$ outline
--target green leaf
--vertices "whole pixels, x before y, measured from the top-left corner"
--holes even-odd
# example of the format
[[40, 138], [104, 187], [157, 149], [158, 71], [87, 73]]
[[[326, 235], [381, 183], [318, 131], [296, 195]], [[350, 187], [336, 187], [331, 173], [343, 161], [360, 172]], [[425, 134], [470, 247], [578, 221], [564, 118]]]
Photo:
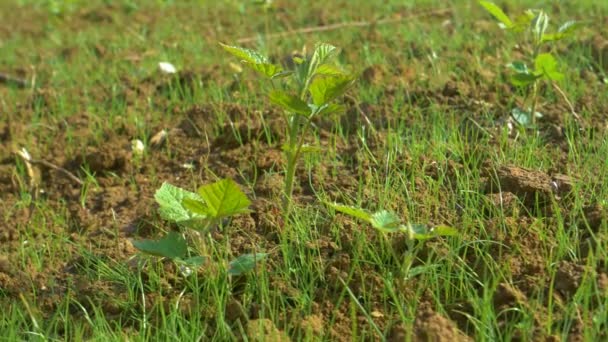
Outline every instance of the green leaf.
[[335, 46], [325, 43], [318, 43], [315, 47], [315, 49], [308, 65], [308, 69], [306, 75], [306, 79], [309, 80], [313, 78], [316, 73], [318, 68], [322, 65], [326, 63], [331, 57], [335, 56], [338, 50]]
[[529, 85], [535, 82], [539, 77], [539, 76], [527, 72], [525, 73], [516, 73], [511, 76], [511, 83], [516, 86], [520, 87], [524, 87]]
[[148, 240], [132, 241], [133, 246], [139, 250], [145, 253], [156, 256], [169, 258], [170, 259], [183, 258], [187, 253], [187, 244], [185, 239], [178, 233], [172, 231], [159, 240]]
[[198, 189], [198, 193], [207, 205], [209, 215], [215, 219], [251, 212], [248, 207], [251, 203], [244, 193], [240, 189], [238, 185], [231, 179], [224, 179], [212, 184], [202, 186]]
[[334, 46], [330, 44], [326, 43], [317, 43], [312, 57], [311, 59], [311, 63], [316, 63], [317, 66], [325, 63], [338, 52], [338, 49]]
[[560, 26], [558, 29], [558, 33], [559, 33], [565, 36], [569, 36], [582, 27], [583, 27], [583, 23], [579, 21], [570, 20], [572, 21], [568, 21]]
[[233, 276], [237, 276], [251, 271], [255, 268], [256, 264], [266, 258], [267, 253], [257, 253], [253, 254], [246, 254], [242, 255], [235, 259], [230, 262], [228, 268], [228, 274]]
[[345, 112], [346, 111], [346, 107], [345, 106], [333, 103], [331, 103], [322, 107], [322, 109], [316, 113], [316, 115], [321, 116], [327, 116], [333, 114], [341, 114]]
[[411, 238], [418, 240], [425, 240], [441, 236], [454, 236], [458, 235], [458, 231], [451, 227], [443, 225], [432, 227], [422, 224], [409, 224], [404, 227], [409, 233]]
[[529, 74], [529, 70], [525, 62], [519, 61], [515, 61], [511, 63], [507, 65], [507, 66], [513, 70], [518, 73], [522, 73]]
[[283, 70], [283, 71], [276, 73], [271, 77], [273, 79], [284, 78], [289, 76], [293, 74], [294, 72], [291, 70]]
[[321, 75], [340, 76], [347, 76], [347, 74], [341, 69], [335, 66], [328, 64], [322, 64], [321, 66], [320, 64], [316, 70], [315, 75]]
[[371, 215], [371, 223], [373, 227], [383, 232], [389, 233], [398, 231], [400, 229], [401, 221], [394, 213], [384, 210], [375, 213]]
[[254, 64], [265, 64], [269, 63], [268, 59], [265, 56], [254, 50], [240, 47], [227, 45], [222, 43], [219, 43], [222, 47], [225, 50], [243, 61], [247, 63]]
[[222, 47], [225, 50], [238, 58], [240, 58], [242, 62], [261, 74], [269, 78], [279, 77], [283, 74], [283, 70], [280, 66], [270, 63], [268, 59], [263, 55], [256, 51], [250, 49], [227, 45], [222, 43], [219, 43]]
[[192, 213], [205, 217], [209, 216], [208, 215], [208, 208], [204, 202], [200, 200], [185, 198], [182, 202], [182, 206], [188, 210]]
[[532, 31], [534, 33], [537, 42], [542, 42], [543, 37], [545, 34], [547, 27], [548, 29], [549, 17], [542, 11], [538, 11], [537, 15], [534, 18], [531, 23]]
[[296, 96], [292, 95], [280, 90], [272, 90], [269, 95], [270, 101], [274, 104], [278, 105], [289, 112], [296, 113], [307, 116], [311, 113], [311, 110], [307, 103], [303, 101]]
[[433, 227], [431, 231], [435, 236], [457, 236], [459, 231], [452, 227], [445, 225], [439, 225], [434, 227]]
[[550, 79], [555, 81], [559, 81], [563, 79], [564, 75], [557, 69], [558, 65], [557, 60], [549, 53], [542, 53], [537, 56], [535, 60], [535, 70]]
[[493, 16], [502, 24], [504, 28], [509, 28], [513, 27], [513, 23], [500, 7], [489, 1], [479, 1], [480, 5], [482, 6]]
[[335, 210], [356, 218], [360, 219], [366, 222], [371, 224], [372, 220], [372, 215], [365, 210], [359, 208], [328, 202], [324, 202]]
[[183, 206], [184, 199], [196, 201], [202, 201], [201, 197], [196, 193], [190, 192], [165, 182], [155, 193], [155, 199], [159, 206], [159, 213], [163, 219], [175, 222], [179, 224], [205, 219], [206, 216], [192, 212]]
[[527, 29], [530, 25], [535, 16], [534, 12], [530, 10], [527, 10], [522, 14], [516, 17], [514, 21], [513, 22], [513, 26], [509, 28], [510, 31], [517, 32], [521, 32]]
[[318, 106], [321, 106], [329, 103], [329, 102], [342, 95], [354, 84], [354, 77], [343, 75], [339, 76], [321, 75], [316, 75], [309, 87], [309, 91], [312, 97], [313, 103]]

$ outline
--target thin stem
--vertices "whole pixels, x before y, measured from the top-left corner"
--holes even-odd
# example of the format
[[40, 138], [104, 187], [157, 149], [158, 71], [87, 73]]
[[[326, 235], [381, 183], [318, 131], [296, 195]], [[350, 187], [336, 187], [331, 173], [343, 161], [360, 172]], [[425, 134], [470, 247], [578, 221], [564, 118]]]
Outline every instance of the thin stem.
[[289, 150], [286, 152], [287, 156], [287, 170], [285, 180], [285, 185], [283, 201], [283, 208], [285, 216], [289, 215], [291, 207], [291, 202], [293, 191], [293, 186], [296, 168], [297, 168], [297, 163], [300, 157], [302, 148], [304, 144], [304, 138], [308, 132], [311, 120], [314, 114], [307, 118], [303, 131], [299, 132], [300, 116], [296, 114], [292, 123], [292, 127], [290, 137]]
[[533, 84], [532, 103], [530, 114], [531, 120], [532, 125], [534, 126], [536, 122], [536, 109], [537, 105], [538, 87], [538, 82], [534, 82]]

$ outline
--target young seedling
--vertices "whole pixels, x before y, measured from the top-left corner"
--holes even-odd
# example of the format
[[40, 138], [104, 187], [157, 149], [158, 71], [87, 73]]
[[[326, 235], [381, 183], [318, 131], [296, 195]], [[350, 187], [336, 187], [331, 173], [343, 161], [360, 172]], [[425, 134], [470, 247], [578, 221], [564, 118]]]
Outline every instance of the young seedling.
[[[305, 145], [304, 140], [311, 126], [311, 122], [315, 117], [343, 112], [345, 107], [334, 102], [354, 84], [355, 77], [351, 74], [331, 63], [332, 59], [337, 55], [339, 49], [329, 44], [319, 42], [310, 58], [302, 57], [295, 57], [293, 70], [285, 70], [279, 65], [273, 64], [264, 56], [253, 50], [221, 44], [224, 49], [240, 59], [245, 64], [272, 82], [273, 90], [268, 93], [269, 101], [285, 110], [288, 140], [283, 146], [287, 164], [284, 184], [282, 204], [284, 213], [289, 214], [292, 197], [295, 173], [298, 161], [303, 153], [318, 150]], [[293, 89], [290, 91], [283, 90], [276, 83], [280, 79], [285, 80], [285, 87]]]
[[435, 237], [446, 236], [453, 236], [457, 235], [457, 230], [449, 226], [441, 225], [430, 227], [427, 225], [421, 224], [403, 223], [401, 219], [394, 213], [386, 210], [382, 210], [372, 213], [360, 208], [338, 204], [336, 203], [326, 202], [326, 204], [335, 210], [356, 218], [368, 223], [374, 228], [384, 233], [402, 233], [407, 234], [409, 240], [427, 240]]
[[582, 25], [577, 21], [569, 21], [560, 26], [555, 33], [548, 33], [549, 19], [548, 15], [542, 10], [527, 10], [513, 20], [504, 13], [501, 8], [489, 1], [479, 1], [480, 5], [484, 7], [494, 18], [498, 20], [501, 28], [518, 33], [522, 33], [522, 43], [528, 42], [531, 48], [526, 61], [514, 61], [508, 64], [512, 71], [511, 82], [514, 86], [524, 88], [526, 95], [524, 101], [524, 108], [528, 107], [529, 111], [516, 108], [512, 113], [517, 122], [524, 125], [535, 124], [536, 117], [541, 116], [537, 111], [539, 85], [543, 80], [553, 84], [564, 79], [564, 74], [559, 71], [559, 65], [557, 60], [551, 52], [543, 52], [543, 48], [548, 44], [571, 36]]
[[[162, 218], [174, 222], [182, 227], [200, 232], [207, 232], [212, 228], [221, 224], [224, 219], [238, 215], [250, 212], [248, 208], [251, 203], [235, 182], [229, 179], [224, 179], [212, 184], [201, 186], [196, 193], [190, 192], [178, 187], [165, 183], [155, 192], [155, 199], [159, 205], [159, 213]], [[200, 266], [207, 260], [206, 256], [200, 255], [195, 251], [191, 251], [188, 247], [187, 241], [182, 234], [172, 231], [159, 240], [149, 240], [133, 241], [134, 247], [147, 254], [170, 259], [182, 266], [195, 268]], [[243, 254], [228, 264], [228, 274], [237, 275], [245, 273], [253, 269], [256, 263], [266, 257], [267, 253]]]

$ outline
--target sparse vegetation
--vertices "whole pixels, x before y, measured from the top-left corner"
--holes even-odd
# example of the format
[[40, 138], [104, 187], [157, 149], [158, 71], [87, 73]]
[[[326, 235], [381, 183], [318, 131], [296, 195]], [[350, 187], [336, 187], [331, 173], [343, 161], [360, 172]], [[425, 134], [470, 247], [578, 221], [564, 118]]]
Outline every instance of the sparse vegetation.
[[[542, 4], [528, 0], [487, 2], [404, 1], [295, 2], [84, 0], [0, 0], [0, 65], [0, 330], [4, 340], [195, 341], [412, 341], [608, 340], [608, 235], [606, 202], [608, 165], [602, 157], [608, 154], [606, 73], [608, 4], [600, 1], [576, 1]], [[506, 30], [495, 29], [497, 19]]]

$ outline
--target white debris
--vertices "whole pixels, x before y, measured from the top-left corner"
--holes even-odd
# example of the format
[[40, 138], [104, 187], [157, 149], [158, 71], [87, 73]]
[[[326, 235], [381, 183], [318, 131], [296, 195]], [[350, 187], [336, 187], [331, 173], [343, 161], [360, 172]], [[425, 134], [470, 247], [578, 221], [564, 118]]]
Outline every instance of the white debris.
[[169, 74], [173, 74], [177, 71], [174, 65], [168, 62], [159, 62], [159, 67], [162, 72]]
[[131, 145], [133, 153], [136, 155], [142, 155], [145, 149], [145, 146], [143, 142], [139, 139], [135, 139], [131, 141]]

